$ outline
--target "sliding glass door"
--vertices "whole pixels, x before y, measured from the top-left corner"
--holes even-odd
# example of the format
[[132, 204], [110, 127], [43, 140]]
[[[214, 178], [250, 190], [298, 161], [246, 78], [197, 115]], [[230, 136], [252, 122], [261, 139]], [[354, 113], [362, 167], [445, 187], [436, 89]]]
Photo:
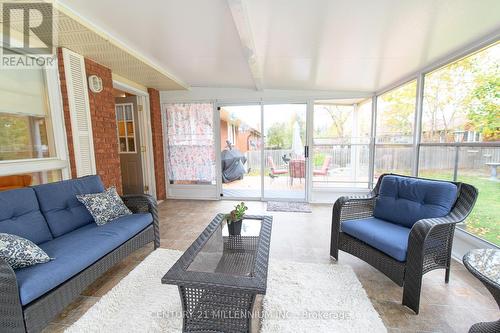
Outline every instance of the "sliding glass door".
[[306, 199], [307, 159], [306, 122], [307, 108], [307, 104], [266, 104], [263, 108], [264, 132], [264, 159], [265, 165], [263, 177], [264, 177], [264, 191], [263, 195], [265, 199], [280, 200], [278, 199], [303, 201]]
[[221, 169], [220, 175], [221, 189], [221, 197], [233, 199], [248, 199], [293, 200], [304, 201], [306, 197], [307, 180], [306, 127], [307, 104], [254, 104], [252, 105], [230, 105], [218, 107], [219, 115], [219, 129]]
[[219, 112], [221, 159], [221, 170], [222, 196], [225, 198], [261, 198], [262, 194], [262, 163], [261, 158], [262, 154], [261, 149], [262, 135], [261, 104], [255, 105], [242, 105], [224, 106], [218, 108]]

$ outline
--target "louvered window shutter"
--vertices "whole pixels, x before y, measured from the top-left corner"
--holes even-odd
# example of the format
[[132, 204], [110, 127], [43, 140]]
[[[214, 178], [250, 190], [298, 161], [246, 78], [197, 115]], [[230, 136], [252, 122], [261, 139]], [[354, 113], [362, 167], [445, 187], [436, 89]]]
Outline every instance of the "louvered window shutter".
[[82, 56], [67, 49], [63, 49], [63, 54], [65, 74], [70, 114], [75, 159], [77, 176], [79, 177], [96, 173], [94, 150], [88, 91], [84, 60]]

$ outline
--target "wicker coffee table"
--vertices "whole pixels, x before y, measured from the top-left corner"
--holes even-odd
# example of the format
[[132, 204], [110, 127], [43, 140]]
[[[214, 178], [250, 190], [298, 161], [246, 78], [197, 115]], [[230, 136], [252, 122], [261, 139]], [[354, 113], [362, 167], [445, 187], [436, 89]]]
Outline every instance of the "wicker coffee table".
[[272, 216], [246, 216], [242, 223], [240, 235], [229, 235], [228, 227], [223, 214], [218, 214], [201, 234], [162, 278], [162, 283], [177, 285], [179, 289], [183, 310], [183, 332], [250, 332], [251, 316], [256, 294], [266, 294], [267, 277], [272, 221]]

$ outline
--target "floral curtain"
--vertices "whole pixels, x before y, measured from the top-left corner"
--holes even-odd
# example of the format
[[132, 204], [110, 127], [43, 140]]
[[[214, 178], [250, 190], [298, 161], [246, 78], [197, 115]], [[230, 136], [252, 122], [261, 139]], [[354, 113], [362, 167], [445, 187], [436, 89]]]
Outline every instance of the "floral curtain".
[[213, 104], [209, 103], [191, 103], [187, 104], [163, 104], [166, 115], [167, 168], [170, 183], [182, 184], [198, 184], [215, 183], [215, 152], [213, 122]]

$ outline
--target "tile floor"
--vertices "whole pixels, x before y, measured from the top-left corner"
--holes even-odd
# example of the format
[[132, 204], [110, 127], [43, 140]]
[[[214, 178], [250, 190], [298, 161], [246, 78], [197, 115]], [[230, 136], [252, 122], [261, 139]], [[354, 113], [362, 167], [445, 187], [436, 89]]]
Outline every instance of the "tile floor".
[[[444, 270], [433, 271], [424, 276], [420, 315], [414, 315], [412, 311], [401, 305], [402, 289], [369, 265], [356, 258], [341, 252], [339, 263], [349, 265], [353, 268], [389, 332], [467, 332], [469, 327], [475, 322], [497, 320], [500, 316], [498, 307], [486, 289], [458, 262], [453, 262], [450, 283], [444, 284]], [[299, 213], [267, 212], [265, 202], [248, 202], [250, 214], [270, 214], [274, 216], [271, 248], [271, 258], [306, 262], [335, 263], [329, 256], [329, 244], [331, 217], [331, 205], [312, 205], [313, 213]], [[229, 211], [235, 203], [231, 201], [207, 201], [167, 200], [159, 205], [161, 240], [161, 247], [180, 250], [185, 250], [196, 238], [217, 213]], [[61, 332], [69, 325], [74, 322], [146, 257], [153, 249], [149, 245], [139, 250], [116, 266], [94, 283], [74, 302], [46, 328], [45, 332]]]

